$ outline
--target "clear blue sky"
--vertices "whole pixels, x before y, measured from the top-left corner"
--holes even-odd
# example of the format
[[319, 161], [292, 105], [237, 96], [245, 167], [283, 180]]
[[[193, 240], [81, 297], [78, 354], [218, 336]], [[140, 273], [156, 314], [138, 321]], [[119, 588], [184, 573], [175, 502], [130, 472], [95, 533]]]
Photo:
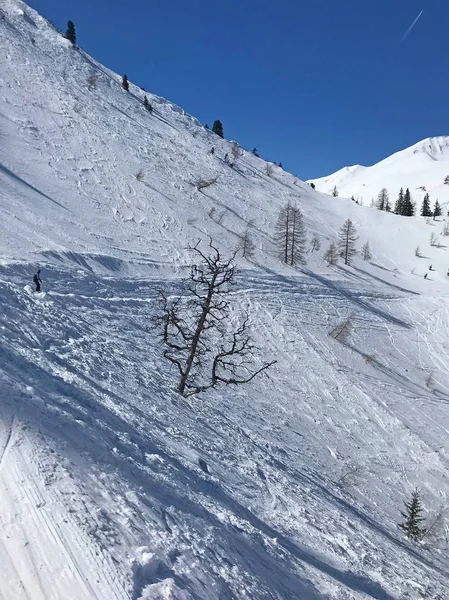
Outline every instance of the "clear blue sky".
[[[449, 0], [311, 0], [304, 2], [297, 0], [75, 0], [29, 0], [30, 5], [65, 31], [67, 20], [74, 20], [79, 46], [105, 65], [121, 74], [126, 73], [132, 82], [174, 102], [209, 126], [218, 118], [222, 121], [226, 138], [236, 140], [248, 149], [257, 148], [261, 157], [283, 163], [285, 169], [304, 179], [326, 175], [346, 165], [359, 164], [369, 165], [426, 137], [449, 134]], [[400, 43], [405, 32], [423, 8], [424, 13], [408, 37]]]

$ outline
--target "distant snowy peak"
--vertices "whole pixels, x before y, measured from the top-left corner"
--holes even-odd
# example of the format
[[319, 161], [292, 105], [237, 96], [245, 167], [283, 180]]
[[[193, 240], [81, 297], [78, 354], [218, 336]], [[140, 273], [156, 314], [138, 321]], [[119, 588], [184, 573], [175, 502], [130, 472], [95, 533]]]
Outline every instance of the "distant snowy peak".
[[445, 183], [449, 174], [449, 136], [438, 136], [425, 139], [408, 148], [395, 153], [372, 166], [368, 167], [357, 165], [345, 167], [328, 176], [308, 181], [314, 183], [317, 190], [329, 194], [336, 188], [340, 197], [353, 197], [366, 204], [371, 202], [378, 194], [382, 188], [386, 188], [394, 198], [401, 187], [410, 189], [415, 202], [420, 202], [426, 193], [444, 202], [449, 202], [449, 185]]

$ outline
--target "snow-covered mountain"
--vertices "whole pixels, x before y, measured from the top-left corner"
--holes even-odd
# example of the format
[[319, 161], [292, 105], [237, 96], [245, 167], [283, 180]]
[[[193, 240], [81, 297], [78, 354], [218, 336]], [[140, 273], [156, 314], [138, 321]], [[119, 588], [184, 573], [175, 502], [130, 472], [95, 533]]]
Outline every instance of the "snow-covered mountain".
[[[449, 369], [447, 360], [449, 332], [449, 255], [444, 243], [445, 220], [407, 219], [361, 206], [341, 197], [335, 202], [276, 166], [270, 168], [256, 156], [204, 129], [198, 121], [167, 100], [147, 92], [153, 111], [143, 109], [144, 92], [135, 84], [126, 93], [119, 77], [73, 46], [44, 19], [20, 0], [0, 0], [0, 479], [0, 597], [6, 600], [178, 599], [183, 600], [446, 599], [449, 577], [446, 516], [449, 487]], [[206, 252], [209, 235], [225, 255], [231, 253], [248, 227], [256, 247], [252, 260], [239, 258], [234, 310], [248, 312], [256, 350], [254, 362], [278, 360], [270, 370], [246, 385], [219, 387], [186, 399], [176, 392], [177, 374], [162, 357], [160, 333], [152, 325], [160, 289], [176, 297], [192, 257], [186, 246], [199, 242]], [[304, 211], [309, 240], [316, 234], [322, 247], [308, 253], [306, 266], [296, 270], [279, 262], [272, 236], [278, 212], [290, 200]], [[322, 256], [347, 217], [357, 226], [359, 246], [370, 240], [374, 259], [329, 267]], [[436, 523], [421, 544], [409, 542], [398, 528], [403, 504], [418, 485], [427, 523]], [[328, 333], [349, 315], [355, 325], [347, 343], [341, 344]], [[33, 295], [29, 285], [36, 266], [41, 266], [44, 295]], [[199, 191], [197, 181], [217, 178], [214, 184]], [[428, 244], [431, 232], [441, 241], [439, 247]]]
[[429, 193], [432, 206], [437, 198], [441, 204], [449, 204], [449, 136], [440, 136], [425, 139], [410, 147], [394, 154], [374, 165], [369, 167], [357, 165], [346, 167], [326, 177], [309, 180], [315, 184], [316, 189], [324, 193], [331, 194], [336, 186], [340, 197], [352, 197], [368, 206], [376, 200], [381, 189], [386, 187], [393, 205], [401, 186], [404, 190], [408, 187], [419, 209], [425, 194]]

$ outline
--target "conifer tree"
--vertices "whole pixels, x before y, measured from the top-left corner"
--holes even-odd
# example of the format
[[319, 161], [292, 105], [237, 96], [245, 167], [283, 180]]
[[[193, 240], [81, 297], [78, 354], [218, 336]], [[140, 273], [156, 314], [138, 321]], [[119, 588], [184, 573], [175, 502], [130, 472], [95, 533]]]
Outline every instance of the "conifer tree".
[[415, 212], [415, 208], [411, 198], [410, 192], [408, 187], [404, 195], [404, 204], [403, 213], [401, 213], [405, 216], [413, 216]]
[[435, 217], [440, 216], [442, 215], [442, 211], [438, 201], [438, 198], [435, 202], [435, 205], [433, 213], [433, 217], [435, 220]]
[[376, 206], [379, 210], [388, 212], [391, 210], [391, 206], [389, 200], [389, 194], [386, 188], [382, 188], [380, 192], [379, 193]]
[[283, 169], [282, 161], [281, 163], [280, 161], [278, 166]]
[[328, 264], [329, 266], [338, 264], [339, 254], [336, 245], [332, 242], [329, 246], [324, 255], [324, 259]]
[[212, 131], [220, 137], [224, 139], [223, 126], [220, 120], [215, 120], [213, 124]]
[[275, 233], [274, 237], [279, 256], [283, 262], [292, 266], [296, 266], [299, 264], [305, 264], [306, 242], [306, 231], [301, 210], [297, 207], [288, 202], [286, 206], [280, 210], [278, 220], [275, 229]]
[[430, 205], [430, 198], [428, 193], [426, 193], [424, 197], [421, 209], [421, 216], [428, 217], [432, 216], [432, 211]]
[[369, 242], [368, 240], [363, 246], [361, 251], [363, 260], [367, 261], [372, 259], [372, 254]]
[[72, 21], [68, 21], [67, 26], [67, 30], [65, 36], [75, 47], [76, 44], [76, 34], [74, 24]]
[[334, 197], [338, 197], [339, 193], [338, 195], [338, 190], [336, 185], [335, 185], [332, 192], [332, 196]]
[[413, 541], [420, 541], [426, 533], [426, 528], [419, 525], [425, 520], [421, 517], [422, 509], [419, 491], [416, 489], [412, 494], [411, 500], [409, 503], [405, 502], [405, 511], [400, 513], [405, 520], [397, 526], [404, 531], [406, 536]]
[[394, 213], [398, 215], [403, 215], [404, 213], [404, 194], [402, 186], [395, 204]]
[[259, 157], [259, 155], [256, 148], [253, 148], [252, 153], [257, 157]]
[[310, 182], [310, 187], [315, 190], [316, 188], [315, 184], [313, 183], [315, 182]]
[[345, 265], [351, 265], [353, 256], [357, 253], [355, 243], [358, 239], [356, 229], [351, 220], [352, 219], [347, 219], [344, 224], [340, 230], [339, 235], [339, 246], [340, 254], [344, 259]]
[[122, 87], [127, 91], [129, 91], [129, 82], [126, 74], [124, 74], [122, 78]]
[[144, 108], [150, 112], [152, 111], [152, 107], [148, 100], [147, 96], [144, 96], [143, 104]]
[[208, 130], [209, 130], [209, 127], [207, 123], [206, 122], [205, 129]]

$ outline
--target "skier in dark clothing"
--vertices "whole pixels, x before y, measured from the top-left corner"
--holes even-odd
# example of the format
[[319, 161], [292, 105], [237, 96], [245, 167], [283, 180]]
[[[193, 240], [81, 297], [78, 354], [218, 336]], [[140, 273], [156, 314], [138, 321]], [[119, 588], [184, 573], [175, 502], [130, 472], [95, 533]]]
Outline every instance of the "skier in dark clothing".
[[36, 287], [35, 292], [37, 293], [41, 291], [41, 285], [40, 270], [39, 268], [35, 274], [34, 273], [33, 282]]

